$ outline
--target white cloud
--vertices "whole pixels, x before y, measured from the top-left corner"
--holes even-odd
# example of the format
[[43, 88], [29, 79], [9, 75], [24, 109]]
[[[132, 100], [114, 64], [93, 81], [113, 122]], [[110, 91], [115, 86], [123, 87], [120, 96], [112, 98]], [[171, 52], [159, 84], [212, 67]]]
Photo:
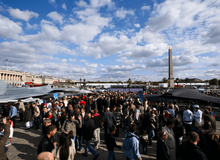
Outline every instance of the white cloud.
[[11, 16], [17, 19], [19, 19], [23, 20], [28, 21], [32, 18], [34, 18], [32, 17], [38, 18], [39, 14], [32, 11], [26, 10], [27, 11], [22, 11], [18, 9], [9, 8], [9, 12]]
[[56, 2], [56, 0], [49, 0], [47, 1], [51, 4], [55, 4]]
[[140, 26], [140, 24], [134, 24], [135, 27], [139, 28]]
[[37, 29], [38, 25], [37, 24], [31, 25], [30, 25], [28, 21], [26, 24], [27, 25], [26, 29]]
[[146, 59], [152, 57], [161, 56], [165, 53], [168, 48], [167, 44], [163, 43], [156, 43], [154, 44], [148, 44], [144, 46], [139, 46], [137, 45], [134, 47], [129, 51], [121, 54], [120, 56], [124, 57], [137, 58], [142, 58]]
[[70, 57], [69, 61], [72, 62], [77, 62], [77, 60], [75, 59], [71, 59]]
[[137, 60], [131, 59], [129, 59], [125, 57], [121, 57], [121, 58], [114, 60], [117, 62], [122, 62], [124, 64], [131, 64], [135, 62]]
[[61, 61], [62, 63], [66, 63], [67, 61], [67, 59], [62, 59]]
[[18, 23], [16, 23], [13, 21], [5, 17], [0, 14], [0, 37], [7, 39], [8, 38], [17, 39], [22, 32], [22, 29]]
[[81, 59], [79, 61], [82, 63], [88, 62], [84, 59]]
[[63, 16], [57, 12], [55, 11], [51, 12], [46, 16], [48, 17], [55, 21], [60, 23], [62, 26], [63, 20]]
[[116, 17], [120, 18], [118, 19], [122, 19], [126, 18], [127, 15], [134, 15], [134, 11], [132, 10], [126, 10], [122, 7], [117, 11], [116, 12]]
[[64, 3], [63, 2], [62, 7], [64, 10], [67, 10], [66, 4]]
[[88, 45], [84, 46], [86, 45], [81, 46], [81, 48], [83, 51], [85, 53], [90, 56], [94, 56], [97, 58], [101, 58], [101, 54], [103, 56], [109, 56], [113, 54], [120, 53], [124, 51], [128, 51], [129, 50], [137, 44], [126, 36], [122, 35], [118, 38], [113, 36], [104, 35], [100, 37], [99, 42], [95, 43], [91, 43], [88, 47]]
[[150, 10], [152, 8], [149, 6], [143, 6], [142, 5], [141, 10]]
[[[198, 58], [194, 57], [196, 56], [184, 55], [184, 54], [180, 56], [175, 56], [171, 57], [173, 58], [173, 66], [181, 66], [189, 64], [194, 64], [198, 63]], [[160, 59], [156, 59], [156, 60], [154, 59], [150, 61], [146, 62], [147, 66], [152, 67], [161, 67], [168, 66], [168, 57], [167, 57]]]

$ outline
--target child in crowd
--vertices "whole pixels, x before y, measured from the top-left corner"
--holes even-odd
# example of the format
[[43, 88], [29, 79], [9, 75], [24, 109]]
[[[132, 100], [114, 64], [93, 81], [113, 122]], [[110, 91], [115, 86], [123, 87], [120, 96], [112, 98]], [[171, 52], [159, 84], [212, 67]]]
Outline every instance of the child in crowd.
[[143, 154], [147, 154], [147, 146], [148, 140], [148, 136], [146, 132], [147, 131], [143, 131], [142, 135], [141, 136], [141, 140], [140, 138], [143, 150]]
[[127, 117], [128, 125], [129, 126], [134, 122], [133, 117], [133, 112], [130, 112], [128, 119]]
[[115, 152], [114, 151], [114, 147], [116, 147], [120, 149], [121, 149], [121, 147], [117, 145], [115, 141], [115, 137], [112, 135], [114, 135], [116, 131], [115, 132], [115, 127], [111, 127], [110, 130], [110, 134], [108, 134], [105, 138], [105, 142], [107, 146], [108, 152], [109, 152], [107, 160], [112, 160], [110, 159], [116, 160]]
[[6, 142], [5, 146], [7, 147], [7, 146], [11, 145], [11, 139], [13, 136], [13, 132], [14, 132], [13, 128], [14, 124], [13, 125], [12, 119], [11, 121], [9, 116], [7, 116], [6, 119], [7, 119], [7, 123], [9, 123], [10, 127], [10, 133], [9, 138]]

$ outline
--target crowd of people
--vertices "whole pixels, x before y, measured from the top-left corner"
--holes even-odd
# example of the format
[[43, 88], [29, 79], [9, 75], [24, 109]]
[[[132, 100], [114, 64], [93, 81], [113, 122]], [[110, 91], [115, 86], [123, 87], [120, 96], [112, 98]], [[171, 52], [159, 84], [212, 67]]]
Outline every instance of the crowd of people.
[[[5, 117], [0, 125], [0, 159], [7, 159], [6, 153], [7, 147], [11, 142], [10, 136], [13, 137], [13, 127], [16, 127], [16, 118], [18, 114], [21, 122], [25, 121], [25, 127], [27, 132], [33, 129], [37, 130], [42, 129], [42, 138], [38, 145], [37, 154], [36, 159], [42, 159], [42, 157], [47, 157], [57, 160], [73, 160], [78, 151], [83, 152], [83, 156], [87, 157], [89, 150], [93, 155], [95, 160], [99, 157], [99, 153], [97, 152], [100, 148], [101, 129], [104, 128], [105, 137], [104, 141], [108, 151], [108, 155], [107, 160], [116, 160], [116, 154], [113, 148], [123, 149], [124, 154], [128, 160], [142, 160], [140, 153], [148, 154], [148, 146], [157, 145], [156, 156], [158, 160], [183, 160], [187, 159], [200, 160], [210, 160], [219, 155], [220, 147], [219, 136], [216, 130], [216, 124], [215, 115], [212, 111], [212, 108], [208, 106], [204, 111], [201, 111], [199, 106], [191, 102], [190, 106], [186, 106], [182, 111], [178, 106], [174, 100], [167, 103], [153, 101], [149, 102], [146, 98], [142, 102], [140, 98], [135, 98], [130, 94], [115, 92], [106, 92], [95, 95], [85, 95], [66, 97], [59, 99], [49, 99], [40, 104], [38, 101], [25, 104], [19, 99], [17, 104], [12, 103], [3, 105], [3, 112], [2, 117]], [[117, 144], [117, 136], [118, 138], [121, 130], [125, 133], [123, 147]]]

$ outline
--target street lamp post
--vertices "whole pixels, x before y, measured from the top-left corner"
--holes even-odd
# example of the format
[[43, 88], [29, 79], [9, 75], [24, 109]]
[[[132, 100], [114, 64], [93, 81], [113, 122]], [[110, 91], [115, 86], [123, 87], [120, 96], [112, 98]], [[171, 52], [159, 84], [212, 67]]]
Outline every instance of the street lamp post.
[[129, 94], [130, 92], [131, 79], [129, 77], [128, 81], [129, 85]]
[[177, 85], [177, 90], [178, 88], [179, 79], [176, 79]]
[[86, 79], [84, 77], [84, 80], [83, 85], [85, 89], [86, 86]]
[[81, 88], [81, 83], [82, 79], [80, 77], [80, 90]]

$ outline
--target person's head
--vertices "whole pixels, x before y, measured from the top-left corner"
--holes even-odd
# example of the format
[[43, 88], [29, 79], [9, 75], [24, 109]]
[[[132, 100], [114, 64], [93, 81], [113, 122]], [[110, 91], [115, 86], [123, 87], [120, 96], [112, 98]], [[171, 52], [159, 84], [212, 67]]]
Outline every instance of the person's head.
[[209, 106], [206, 107], [206, 108], [209, 112], [212, 111], [212, 108]]
[[85, 112], [85, 108], [81, 108], [81, 113], [84, 113]]
[[139, 105], [138, 108], [138, 110], [141, 110], [141, 105]]
[[49, 116], [52, 115], [52, 111], [51, 109], [48, 113]]
[[46, 129], [46, 131], [47, 135], [54, 136], [55, 135], [57, 131], [57, 127], [54, 125], [49, 125]]
[[95, 114], [98, 114], [98, 110], [96, 108], [94, 111]]
[[194, 132], [190, 132], [189, 136], [188, 137], [191, 143], [195, 144], [196, 146], [199, 140], [199, 136], [198, 133]]
[[174, 126], [174, 121], [172, 120], [167, 120], [166, 122], [166, 126], [170, 129], [172, 129]]
[[19, 99], [18, 102], [19, 104], [21, 101], [21, 99]]
[[185, 109], [188, 110], [189, 110], [189, 106], [186, 106]]
[[89, 120], [91, 117], [91, 113], [88, 113], [87, 116]]
[[175, 126], [176, 126], [180, 124], [180, 119], [176, 118], [173, 119]]
[[32, 103], [32, 104], [33, 109], [36, 105], [35, 103]]
[[42, 152], [34, 159], [37, 160], [54, 160], [54, 157], [52, 153], [50, 152]]
[[196, 122], [195, 125], [195, 127], [201, 129], [202, 127], [202, 126], [201, 122]]
[[195, 105], [194, 108], [197, 112], [199, 109], [199, 105]]
[[113, 134], [114, 136], [115, 132], [115, 127], [114, 126], [110, 128], [110, 134]]
[[110, 109], [110, 107], [106, 107], [108, 108], [105, 110], [109, 111]]
[[61, 112], [65, 113], [63, 112], [65, 112], [65, 108], [61, 108]]
[[46, 127], [50, 125], [51, 125], [51, 119], [47, 118], [46, 117], [43, 121], [44, 126]]
[[43, 109], [44, 113], [47, 113], [48, 110], [47, 107], [44, 107]]
[[163, 140], [166, 140], [168, 136], [167, 132], [163, 131], [162, 130], [159, 134], [159, 138]]
[[69, 145], [70, 147], [72, 143], [70, 138], [69, 135], [65, 134], [61, 134], [59, 141], [60, 155], [60, 159], [68, 159], [69, 155]]
[[205, 109], [204, 112], [205, 113], [203, 114], [210, 115], [210, 111], [207, 109]]
[[137, 132], [136, 131], [136, 124], [134, 123], [129, 126], [129, 131], [133, 133]]
[[194, 105], [194, 102], [192, 101], [189, 103], [192, 105]]
[[169, 108], [172, 109], [174, 109], [174, 105], [172, 104], [170, 104]]
[[74, 114], [70, 114], [68, 117], [68, 118], [70, 121], [74, 121], [75, 119], [75, 115]]

